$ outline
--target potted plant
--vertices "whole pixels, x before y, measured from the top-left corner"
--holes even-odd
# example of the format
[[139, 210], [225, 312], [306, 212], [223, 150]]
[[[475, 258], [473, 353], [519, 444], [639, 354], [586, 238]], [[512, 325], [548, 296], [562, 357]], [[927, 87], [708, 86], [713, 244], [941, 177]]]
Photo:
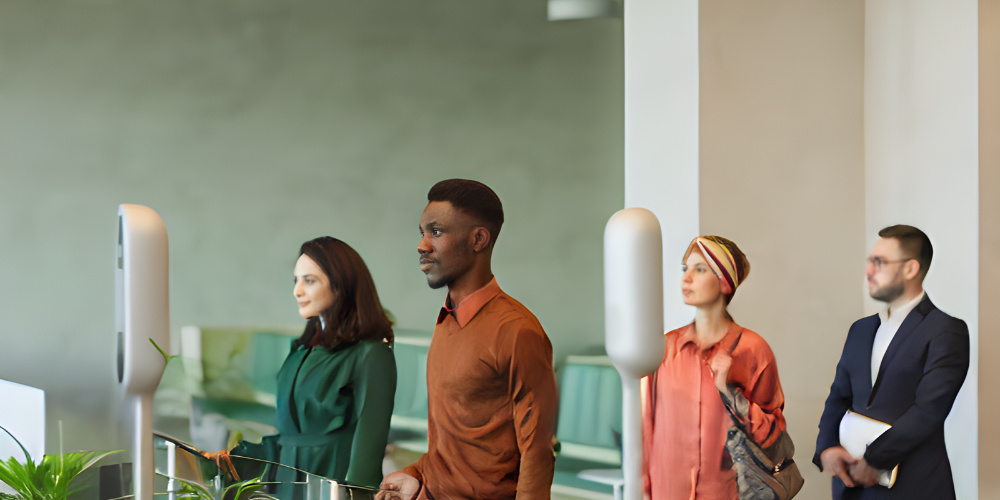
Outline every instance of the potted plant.
[[[26, 459], [22, 462], [13, 457], [5, 461], [0, 461], [0, 480], [16, 491], [16, 495], [2, 494], [1, 500], [66, 500], [68, 495], [78, 490], [69, 490], [71, 480], [103, 458], [123, 450], [62, 453], [55, 455], [44, 455], [41, 461], [36, 464], [19, 440], [6, 429], [0, 426], [0, 430], [11, 436], [22, 450]], [[61, 425], [60, 421], [60, 449], [61, 447]]]

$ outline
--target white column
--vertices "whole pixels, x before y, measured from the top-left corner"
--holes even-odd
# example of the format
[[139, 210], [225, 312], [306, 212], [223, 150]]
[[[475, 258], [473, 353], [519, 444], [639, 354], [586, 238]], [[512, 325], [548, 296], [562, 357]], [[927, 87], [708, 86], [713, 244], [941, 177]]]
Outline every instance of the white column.
[[[976, 0], [867, 0], [865, 19], [865, 139], [866, 182], [866, 233], [869, 248], [876, 242], [878, 229], [897, 223], [913, 225], [927, 232], [934, 245], [934, 258], [924, 285], [928, 295], [940, 309], [967, 322], [972, 340], [971, 367], [965, 383], [946, 424], [946, 438], [959, 500], [978, 499], [977, 464], [977, 423], [979, 224], [978, 173], [978, 6]], [[865, 294], [868, 313], [874, 312], [878, 306]]]
[[698, 0], [627, 0], [624, 5], [625, 87], [625, 208], [639, 207], [651, 210], [660, 221], [663, 240], [664, 326], [668, 330], [684, 325], [693, 318], [693, 310], [684, 305], [679, 286], [681, 276], [680, 263], [688, 242], [699, 233], [699, 168], [699, 99]]

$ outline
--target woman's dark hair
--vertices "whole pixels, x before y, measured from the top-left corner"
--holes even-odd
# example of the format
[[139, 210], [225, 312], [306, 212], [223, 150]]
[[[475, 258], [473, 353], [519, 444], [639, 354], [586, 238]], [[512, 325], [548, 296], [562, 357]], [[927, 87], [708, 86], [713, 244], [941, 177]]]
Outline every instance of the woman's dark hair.
[[[371, 275], [363, 260], [355, 250], [341, 240], [328, 236], [324, 236], [302, 243], [299, 256], [306, 255], [320, 267], [329, 279], [330, 286], [335, 295], [334, 304], [320, 313], [323, 321], [318, 317], [310, 318], [301, 337], [293, 343], [293, 347], [317, 345], [333, 348], [342, 344], [352, 344], [363, 340], [376, 339], [391, 344], [394, 338], [391, 322], [382, 307]], [[314, 344], [314, 338], [318, 333], [319, 338]], [[324, 322], [326, 328], [320, 328]]]
[[501, 201], [493, 190], [481, 182], [463, 179], [449, 179], [437, 183], [430, 190], [427, 197], [429, 202], [449, 202], [457, 209], [477, 219], [488, 231], [491, 237], [490, 246], [492, 247], [498, 236], [504, 221], [504, 215]]

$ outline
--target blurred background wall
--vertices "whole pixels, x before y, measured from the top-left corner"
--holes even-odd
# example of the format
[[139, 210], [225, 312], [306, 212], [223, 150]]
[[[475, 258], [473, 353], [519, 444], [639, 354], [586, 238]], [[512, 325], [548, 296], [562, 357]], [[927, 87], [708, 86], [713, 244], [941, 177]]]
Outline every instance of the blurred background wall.
[[737, 323], [764, 336], [775, 354], [786, 400], [784, 415], [796, 448], [796, 460], [806, 481], [800, 496], [805, 499], [829, 498], [829, 481], [812, 463], [819, 420], [850, 323], [863, 316], [861, 291], [864, 285], [865, 231], [865, 175], [863, 121], [864, 2], [860, 0], [833, 2], [806, 2], [779, 0], [736, 3], [719, 0], [700, 0], [700, 233], [717, 234], [733, 239], [748, 256], [752, 272], [734, 297], [730, 310]]
[[964, 386], [947, 422], [946, 434], [959, 499], [977, 498], [977, 370], [980, 306], [992, 307], [990, 296], [980, 296], [977, 280], [989, 278], [991, 266], [980, 271], [980, 231], [987, 264], [995, 252], [995, 211], [980, 203], [979, 192], [994, 192], [995, 162], [990, 145], [981, 150], [979, 142], [994, 143], [988, 106], [994, 90], [977, 96], [995, 70], [977, 60], [977, 2], [910, 2], [891, 0], [836, 2], [763, 1], [746, 4], [700, 0], [700, 233], [729, 235], [747, 252], [754, 270], [730, 308], [739, 323], [764, 335], [776, 354], [786, 397], [785, 414], [806, 482], [803, 498], [828, 497], [829, 480], [808, 462], [813, 457], [817, 424], [850, 323], [885, 306], [868, 298], [864, 282], [864, 258], [883, 227], [904, 222], [924, 229], [935, 244], [935, 260], [925, 284], [937, 307], [968, 322], [972, 344], [972, 364]]
[[[945, 423], [945, 436], [958, 499], [977, 499], [978, 414], [977, 409], [979, 314], [980, 243], [979, 156], [979, 70], [978, 1], [970, 0], [947, 2], [911, 2], [896, 0], [867, 0], [865, 22], [865, 122], [866, 238], [868, 247], [876, 243], [878, 230], [893, 223], [908, 223], [925, 230], [934, 244], [934, 259], [923, 286], [936, 307], [965, 321], [969, 329], [971, 358], [967, 377]], [[875, 314], [883, 305], [865, 296], [865, 313]]]
[[493, 187], [504, 201], [507, 220], [496, 251], [495, 270], [501, 286], [533, 310], [551, 336], [557, 356], [599, 350], [603, 344], [602, 237], [605, 220], [623, 204], [622, 22], [612, 19], [558, 23], [546, 22], [545, 1], [455, 0], [388, 1], [139, 0], [6, 0], [0, 4], [0, 378], [44, 388], [48, 402], [49, 450], [58, 449], [56, 421], [66, 423], [66, 449], [100, 448], [109, 434], [108, 403], [114, 374], [113, 276], [118, 203], [149, 205], [163, 217], [170, 235], [171, 326], [301, 324], [291, 294], [291, 271], [301, 242], [320, 235], [335, 235], [355, 247], [371, 267], [382, 299], [401, 327], [431, 329], [445, 292], [429, 290], [416, 262], [417, 224], [431, 184], [449, 177], [475, 178]]

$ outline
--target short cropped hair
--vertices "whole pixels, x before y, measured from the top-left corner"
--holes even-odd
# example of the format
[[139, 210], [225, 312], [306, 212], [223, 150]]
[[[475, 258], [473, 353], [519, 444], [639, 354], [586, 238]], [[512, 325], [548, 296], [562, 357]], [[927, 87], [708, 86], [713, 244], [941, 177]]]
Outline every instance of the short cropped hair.
[[885, 228], [879, 231], [878, 235], [883, 238], [895, 238], [899, 243], [900, 247], [907, 259], [916, 259], [920, 266], [920, 275], [925, 277], [932, 261], [933, 253], [933, 248], [929, 237], [922, 231], [915, 227], [907, 225], [894, 225]]
[[495, 192], [483, 183], [471, 180], [459, 179], [451, 179], [438, 182], [429, 191], [427, 197], [429, 202], [449, 202], [457, 209], [475, 218], [481, 225], [487, 229], [491, 237], [490, 246], [494, 244], [498, 236], [504, 221], [503, 207], [499, 198]]

